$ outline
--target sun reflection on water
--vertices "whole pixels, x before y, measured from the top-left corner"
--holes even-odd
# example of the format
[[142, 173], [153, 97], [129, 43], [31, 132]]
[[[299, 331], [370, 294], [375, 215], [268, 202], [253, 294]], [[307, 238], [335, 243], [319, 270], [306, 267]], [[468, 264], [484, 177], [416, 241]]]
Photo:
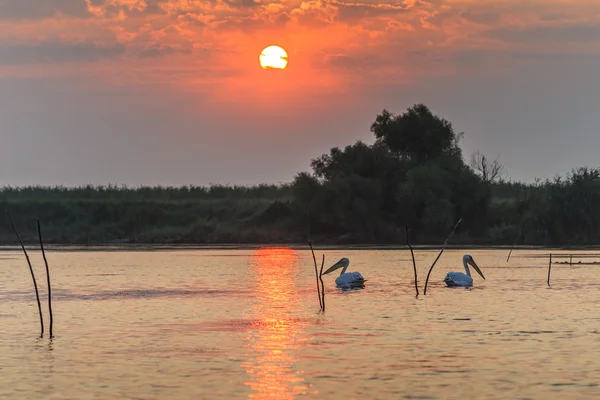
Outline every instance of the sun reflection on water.
[[253, 253], [249, 274], [249, 283], [253, 288], [253, 294], [247, 317], [255, 321], [246, 333], [245, 345], [249, 350], [247, 354], [249, 361], [241, 363], [250, 378], [245, 382], [253, 391], [248, 397], [252, 399], [265, 399], [269, 398], [292, 399], [297, 395], [306, 394], [309, 389], [302, 376], [303, 372], [295, 367], [298, 359], [295, 353], [303, 344], [300, 335], [305, 324], [298, 314], [301, 308], [297, 285], [297, 275], [299, 271], [299, 257], [296, 251], [288, 248], [261, 248]]

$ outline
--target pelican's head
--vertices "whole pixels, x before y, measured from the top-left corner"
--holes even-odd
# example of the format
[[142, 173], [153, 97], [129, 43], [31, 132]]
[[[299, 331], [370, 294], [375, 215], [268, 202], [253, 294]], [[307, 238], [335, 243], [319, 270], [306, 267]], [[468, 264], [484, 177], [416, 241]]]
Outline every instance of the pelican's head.
[[465, 254], [463, 257], [463, 262], [464, 262], [472, 266], [479, 275], [485, 280], [485, 278], [483, 274], [475, 262], [472, 256], [468, 254]]
[[337, 262], [329, 268], [324, 272], [323, 271], [323, 275], [328, 274], [340, 268], [346, 268], [349, 264], [349, 259], [345, 257], [343, 258], [342, 258]]

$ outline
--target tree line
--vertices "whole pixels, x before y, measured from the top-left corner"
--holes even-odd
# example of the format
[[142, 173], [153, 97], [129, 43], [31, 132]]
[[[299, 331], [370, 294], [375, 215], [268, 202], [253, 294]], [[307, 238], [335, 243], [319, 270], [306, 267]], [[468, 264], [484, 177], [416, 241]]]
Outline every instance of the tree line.
[[[155, 187], [128, 188], [114, 185], [73, 188], [57, 187], [6, 187], [0, 190], [0, 203], [21, 223], [25, 240], [35, 241], [34, 225], [37, 217], [44, 222], [48, 242], [82, 244], [115, 243], [303, 243], [308, 234], [319, 243], [342, 244], [399, 244], [405, 241], [401, 228], [407, 225], [411, 228], [411, 241], [418, 244], [439, 244], [460, 217], [463, 221], [453, 239], [454, 243], [491, 245], [510, 244], [545, 245], [592, 245], [600, 243], [600, 211], [597, 206], [600, 195], [600, 169], [581, 167], [564, 176], [528, 184], [506, 180], [502, 163], [477, 152], [466, 163], [459, 144], [463, 134], [455, 132], [450, 122], [434, 114], [426, 105], [416, 104], [397, 116], [384, 109], [370, 126], [375, 139], [371, 145], [360, 141], [342, 148], [335, 147], [310, 162], [311, 171], [297, 174], [292, 182], [281, 185]], [[14, 242], [9, 224], [0, 224], [0, 243]]]

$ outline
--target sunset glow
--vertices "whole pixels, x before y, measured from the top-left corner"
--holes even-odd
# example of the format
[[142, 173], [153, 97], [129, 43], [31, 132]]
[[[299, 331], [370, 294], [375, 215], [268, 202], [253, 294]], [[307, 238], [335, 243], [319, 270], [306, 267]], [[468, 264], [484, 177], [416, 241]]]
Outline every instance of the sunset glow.
[[248, 375], [248, 381], [244, 383], [252, 389], [251, 399], [293, 399], [300, 395], [305, 395], [310, 391], [302, 376], [302, 372], [296, 368], [297, 360], [296, 355], [300, 341], [298, 337], [304, 328], [306, 322], [294, 315], [301, 307], [297, 286], [297, 276], [299, 272], [299, 254], [290, 248], [265, 248], [257, 249], [252, 255], [252, 262], [249, 273], [254, 302], [250, 304], [249, 313], [244, 316], [254, 321], [246, 339], [250, 361], [242, 364]]
[[[532, 136], [515, 148], [515, 139], [528, 134], [559, 141], [566, 131], [582, 132], [567, 159], [590, 164], [596, 161], [595, 110], [578, 103], [583, 97], [585, 104], [597, 104], [596, 73], [600, 52], [600, 14], [597, 2], [580, 0], [501, 0], [301, 1], [97, 0], [0, 1], [0, 118], [10, 139], [0, 152], [0, 167], [8, 173], [4, 184], [78, 183], [177, 184], [223, 182], [244, 184], [287, 181], [331, 146], [345, 146], [356, 140], [371, 140], [370, 124], [383, 107], [397, 113], [416, 102], [424, 102], [464, 131], [465, 155], [478, 149], [487, 154], [500, 154], [512, 178], [554, 175], [568, 169], [574, 161], [557, 166], [544, 156]], [[260, 51], [272, 44], [283, 48], [290, 58], [289, 64], [276, 55], [275, 62], [260, 61]], [[22, 152], [41, 164], [23, 169], [15, 155]], [[111, 163], [99, 155], [102, 151], [111, 153]], [[232, 142], [245, 152], [232, 151]]]
[[288, 63], [288, 56], [284, 49], [278, 46], [269, 46], [261, 52], [259, 58], [260, 64], [263, 69], [285, 69]]

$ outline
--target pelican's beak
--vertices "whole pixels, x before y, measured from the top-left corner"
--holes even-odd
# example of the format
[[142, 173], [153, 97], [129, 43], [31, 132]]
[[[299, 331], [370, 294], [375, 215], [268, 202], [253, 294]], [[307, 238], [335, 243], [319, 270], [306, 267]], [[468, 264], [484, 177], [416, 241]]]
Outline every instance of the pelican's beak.
[[330, 273], [342, 267], [343, 267], [343, 262], [342, 264], [341, 260], [340, 260], [325, 271], [324, 270], [323, 275], [329, 274]]
[[467, 261], [469, 265], [471, 265], [480, 276], [485, 280], [485, 278], [482, 272], [477, 265], [473, 259], [472, 258]]

